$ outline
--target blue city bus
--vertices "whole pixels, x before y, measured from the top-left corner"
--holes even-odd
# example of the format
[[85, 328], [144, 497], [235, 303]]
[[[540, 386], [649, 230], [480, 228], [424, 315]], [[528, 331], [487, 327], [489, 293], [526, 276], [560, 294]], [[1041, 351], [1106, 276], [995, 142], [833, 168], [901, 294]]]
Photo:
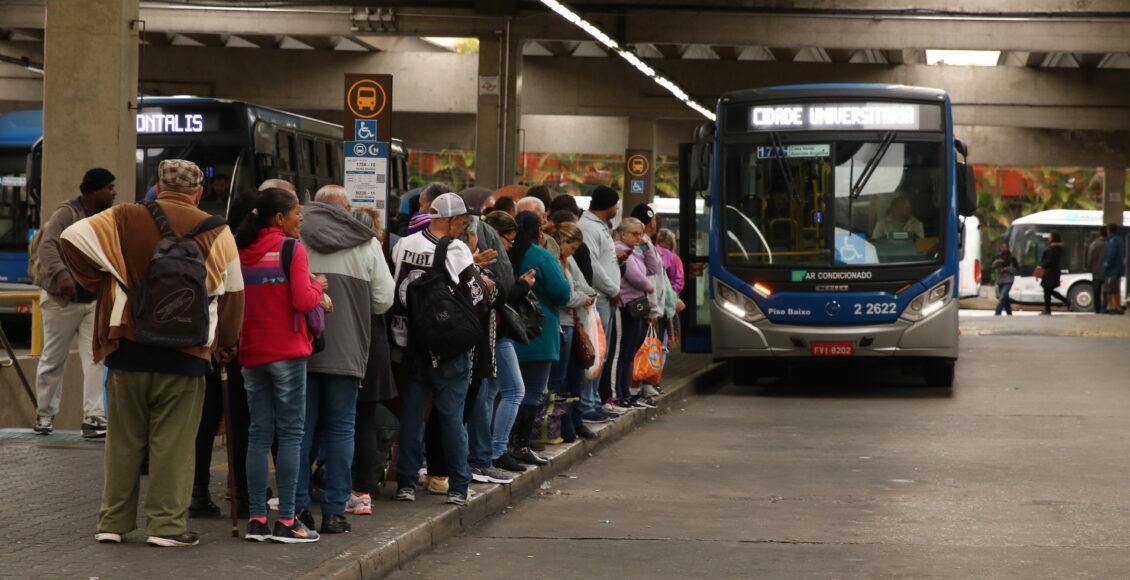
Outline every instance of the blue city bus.
[[[303, 202], [309, 201], [320, 186], [342, 182], [342, 126], [241, 101], [196, 97], [145, 97], [140, 100], [137, 118], [136, 196], [139, 201], [157, 181], [157, 167], [162, 159], [179, 158], [194, 161], [205, 173], [205, 189], [200, 208], [217, 215], [226, 215], [233, 194], [252, 189], [267, 178], [282, 178], [294, 183]], [[42, 156], [42, 110], [0, 114], [0, 287], [28, 289], [27, 252], [29, 241], [40, 221], [40, 160]], [[407, 190], [407, 155], [402, 141], [394, 139], [390, 146], [389, 192], [395, 195]], [[55, 208], [46, 208], [45, 217]]]
[[697, 129], [695, 143], [684, 147], [683, 191], [705, 192], [706, 204], [695, 204], [696, 195], [682, 194], [681, 249], [689, 264], [684, 324], [687, 350], [710, 350], [715, 358], [733, 360], [735, 380], [748, 383], [793, 364], [826, 360], [886, 360], [917, 365], [929, 385], [951, 387], [958, 350], [958, 280], [961, 219], [976, 210], [975, 186], [965, 144], [954, 139], [950, 99], [944, 91], [906, 86], [849, 84], [791, 86], [738, 91], [720, 97], [716, 120]]

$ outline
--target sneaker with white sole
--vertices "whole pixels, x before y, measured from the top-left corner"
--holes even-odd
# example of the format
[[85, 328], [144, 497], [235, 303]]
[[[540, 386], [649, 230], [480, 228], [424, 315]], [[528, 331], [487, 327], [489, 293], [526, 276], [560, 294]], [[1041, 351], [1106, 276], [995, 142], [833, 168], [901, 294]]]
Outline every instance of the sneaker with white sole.
[[270, 540], [277, 543], [295, 544], [296, 543], [310, 543], [317, 542], [320, 537], [317, 531], [309, 529], [300, 519], [294, 518], [292, 526], [287, 526], [281, 521], [276, 521]]
[[513, 482], [513, 477], [505, 471], [491, 466], [484, 467], [472, 467], [470, 469], [473, 481], [481, 483], [486, 483], [507, 484]]
[[81, 425], [81, 436], [86, 439], [105, 438], [107, 431], [107, 421], [105, 417], [99, 416], [87, 416]]
[[248, 520], [244, 537], [245, 541], [260, 542], [265, 542], [271, 538], [271, 530], [267, 523], [254, 520]]
[[117, 544], [122, 542], [122, 534], [111, 532], [98, 532], [95, 536], [95, 540], [100, 543], [113, 544]]
[[602, 410], [608, 413], [612, 414], [623, 415], [631, 409], [619, 405], [617, 402], [611, 400], [607, 402], [602, 406]]
[[459, 506], [466, 506], [478, 494], [469, 488], [466, 495], [453, 491], [448, 493], [446, 503]]
[[358, 494], [352, 491], [346, 506], [345, 511], [354, 515], [372, 515], [371, 495], [367, 493]]
[[147, 545], [158, 547], [187, 547], [199, 545], [199, 539], [196, 533], [190, 532], [185, 532], [179, 535], [161, 536], [149, 536], [147, 540]]
[[415, 501], [416, 497], [415, 489], [408, 487], [399, 487], [395, 494], [394, 499], [398, 501], [404, 501], [411, 502]]
[[43, 435], [48, 435], [52, 433], [54, 428], [53, 421], [53, 416], [37, 416], [35, 425], [33, 429], [36, 434]]

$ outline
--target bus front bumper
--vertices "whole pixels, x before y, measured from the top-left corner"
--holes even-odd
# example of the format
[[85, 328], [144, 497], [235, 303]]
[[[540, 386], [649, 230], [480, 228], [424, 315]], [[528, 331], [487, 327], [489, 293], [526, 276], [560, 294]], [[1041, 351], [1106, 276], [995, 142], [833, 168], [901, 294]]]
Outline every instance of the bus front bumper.
[[714, 358], [721, 359], [756, 357], [813, 358], [810, 345], [814, 342], [850, 342], [854, 347], [854, 357], [875, 358], [879, 357], [958, 358], [958, 302], [952, 299], [944, 308], [919, 321], [910, 322], [900, 318], [892, 323], [840, 326], [798, 325], [777, 324], [767, 320], [751, 323], [735, 317], [712, 301], [712, 345]]

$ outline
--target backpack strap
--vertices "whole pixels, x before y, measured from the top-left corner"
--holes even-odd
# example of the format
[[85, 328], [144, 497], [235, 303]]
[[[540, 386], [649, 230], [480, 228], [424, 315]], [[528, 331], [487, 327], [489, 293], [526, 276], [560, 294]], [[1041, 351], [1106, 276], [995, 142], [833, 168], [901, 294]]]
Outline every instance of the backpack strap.
[[163, 238], [178, 237], [171, 227], [163, 210], [156, 201], [144, 201], [143, 204], [147, 209], [155, 221]]
[[432, 270], [440, 272], [447, 280], [446, 261], [447, 251], [454, 238], [446, 236], [437, 242], [431, 266]]
[[284, 272], [284, 276], [289, 279], [289, 272], [293, 257], [297, 240], [293, 238], [287, 237], [284, 241], [280, 249], [280, 259]]
[[197, 235], [224, 225], [227, 223], [223, 217], [215, 215], [211, 215], [199, 223], [184, 236], [187, 238], [193, 238]]

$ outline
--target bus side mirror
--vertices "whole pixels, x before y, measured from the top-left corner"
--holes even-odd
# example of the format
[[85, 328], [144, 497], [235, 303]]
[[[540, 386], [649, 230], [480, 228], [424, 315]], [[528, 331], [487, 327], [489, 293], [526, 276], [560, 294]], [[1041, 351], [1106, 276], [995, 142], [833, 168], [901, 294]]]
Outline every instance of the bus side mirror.
[[701, 192], [709, 189], [711, 176], [713, 139], [716, 128], [714, 122], [706, 122], [695, 129], [694, 140], [691, 156], [690, 177], [690, 186], [693, 192]]
[[956, 173], [958, 201], [958, 208], [960, 215], [967, 217], [975, 214], [977, 207], [977, 202], [976, 181], [972, 166], [966, 162], [958, 162], [956, 165]]

